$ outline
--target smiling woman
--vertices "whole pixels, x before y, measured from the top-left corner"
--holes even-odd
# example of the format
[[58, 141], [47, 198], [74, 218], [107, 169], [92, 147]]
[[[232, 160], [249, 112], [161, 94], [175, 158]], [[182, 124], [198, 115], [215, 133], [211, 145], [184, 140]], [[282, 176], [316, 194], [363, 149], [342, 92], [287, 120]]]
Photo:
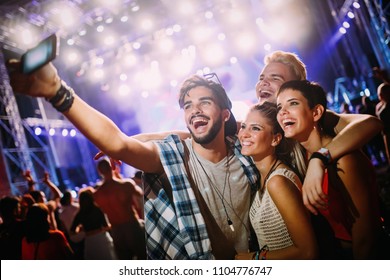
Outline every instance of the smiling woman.
[[278, 110], [278, 120], [284, 131], [286, 137], [297, 140], [306, 149], [309, 159], [319, 158], [327, 168], [323, 182], [323, 192], [328, 195], [327, 208], [320, 211], [334, 231], [334, 237], [338, 240], [341, 250], [338, 258], [351, 259], [375, 259], [384, 257], [380, 251], [381, 245], [379, 241], [383, 236], [379, 211], [376, 175], [371, 162], [360, 150], [355, 150], [337, 159], [330, 159], [324, 154], [318, 155], [321, 148], [326, 146], [333, 138], [323, 130], [323, 120], [327, 104], [325, 92], [320, 85], [305, 80], [287, 82], [281, 86], [277, 98]]
[[253, 106], [242, 123], [238, 136], [242, 147], [241, 153], [252, 158], [261, 175], [262, 180], [260, 189], [256, 194], [250, 209], [250, 220], [257, 237], [260, 248], [264, 248], [259, 252], [244, 253], [237, 255], [235, 259], [308, 259], [317, 258], [317, 246], [314, 231], [311, 225], [309, 216], [303, 204], [301, 193], [301, 180], [292, 167], [291, 146], [283, 136], [283, 132], [276, 119], [277, 109], [273, 103], [265, 102], [264, 104]]

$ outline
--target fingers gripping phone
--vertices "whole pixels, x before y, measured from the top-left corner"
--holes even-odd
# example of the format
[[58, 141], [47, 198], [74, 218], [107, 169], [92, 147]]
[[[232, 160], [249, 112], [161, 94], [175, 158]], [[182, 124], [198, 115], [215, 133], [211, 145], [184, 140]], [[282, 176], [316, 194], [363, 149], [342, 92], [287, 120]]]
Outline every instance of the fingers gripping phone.
[[21, 62], [22, 72], [26, 74], [29, 74], [37, 70], [51, 61], [55, 59], [58, 53], [58, 40], [56, 34], [53, 34], [48, 37], [40, 42], [37, 46], [33, 48], [28, 50], [27, 52], [23, 54], [21, 58]]

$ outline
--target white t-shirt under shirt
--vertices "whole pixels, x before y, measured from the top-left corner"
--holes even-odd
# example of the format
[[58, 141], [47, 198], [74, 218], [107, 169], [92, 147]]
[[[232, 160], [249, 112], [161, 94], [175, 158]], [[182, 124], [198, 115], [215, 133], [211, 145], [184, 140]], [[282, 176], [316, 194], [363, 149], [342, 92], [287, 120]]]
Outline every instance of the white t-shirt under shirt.
[[[228, 240], [234, 241], [236, 251], [239, 253], [248, 251], [249, 225], [250, 191], [250, 185], [239, 160], [233, 153], [217, 163], [213, 163], [194, 153], [190, 139], [186, 139], [185, 142], [190, 152], [189, 168], [194, 172], [191, 175], [216, 221]], [[232, 220], [233, 231], [228, 223], [228, 219]]]

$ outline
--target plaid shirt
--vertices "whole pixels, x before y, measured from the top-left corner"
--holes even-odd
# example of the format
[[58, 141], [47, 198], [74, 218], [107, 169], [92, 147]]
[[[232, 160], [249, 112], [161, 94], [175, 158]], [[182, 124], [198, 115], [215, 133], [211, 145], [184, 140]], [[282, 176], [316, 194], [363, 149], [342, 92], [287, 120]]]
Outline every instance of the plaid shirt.
[[[184, 146], [180, 139], [177, 135], [170, 135], [162, 141], [156, 142], [159, 149], [161, 162], [164, 168], [165, 174], [160, 175], [154, 174], [144, 174], [144, 189], [146, 198], [144, 207], [145, 215], [146, 244], [148, 257], [150, 259], [215, 259], [211, 252], [211, 245], [208, 236], [205, 223], [201, 213], [193, 191], [187, 177], [186, 169], [184, 163]], [[241, 147], [237, 139], [228, 137], [227, 139], [230, 143], [234, 143], [234, 151], [243, 166], [245, 175], [247, 176], [253, 192], [256, 192], [259, 174], [252, 161], [240, 154]], [[163, 187], [170, 185], [172, 188], [172, 193]]]

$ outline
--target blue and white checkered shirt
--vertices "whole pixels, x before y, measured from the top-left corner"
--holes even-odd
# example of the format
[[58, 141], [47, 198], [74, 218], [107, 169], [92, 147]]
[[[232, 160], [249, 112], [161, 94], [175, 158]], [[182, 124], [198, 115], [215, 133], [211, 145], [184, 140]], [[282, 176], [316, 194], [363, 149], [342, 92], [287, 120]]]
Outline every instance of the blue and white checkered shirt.
[[[211, 245], [208, 236], [205, 223], [201, 213], [193, 191], [189, 182], [184, 162], [184, 147], [182, 142], [177, 135], [171, 135], [161, 141], [155, 142], [158, 146], [161, 160], [165, 173], [161, 175], [149, 174], [144, 174], [144, 188], [146, 200], [144, 205], [147, 255], [149, 259], [215, 259], [211, 252]], [[259, 173], [251, 160], [240, 153], [241, 147], [238, 141], [235, 137], [230, 137], [226, 139], [234, 145], [234, 151], [241, 163], [245, 174], [248, 178], [252, 191], [255, 192], [258, 185]], [[172, 188], [172, 193], [166, 191], [169, 184]]]

